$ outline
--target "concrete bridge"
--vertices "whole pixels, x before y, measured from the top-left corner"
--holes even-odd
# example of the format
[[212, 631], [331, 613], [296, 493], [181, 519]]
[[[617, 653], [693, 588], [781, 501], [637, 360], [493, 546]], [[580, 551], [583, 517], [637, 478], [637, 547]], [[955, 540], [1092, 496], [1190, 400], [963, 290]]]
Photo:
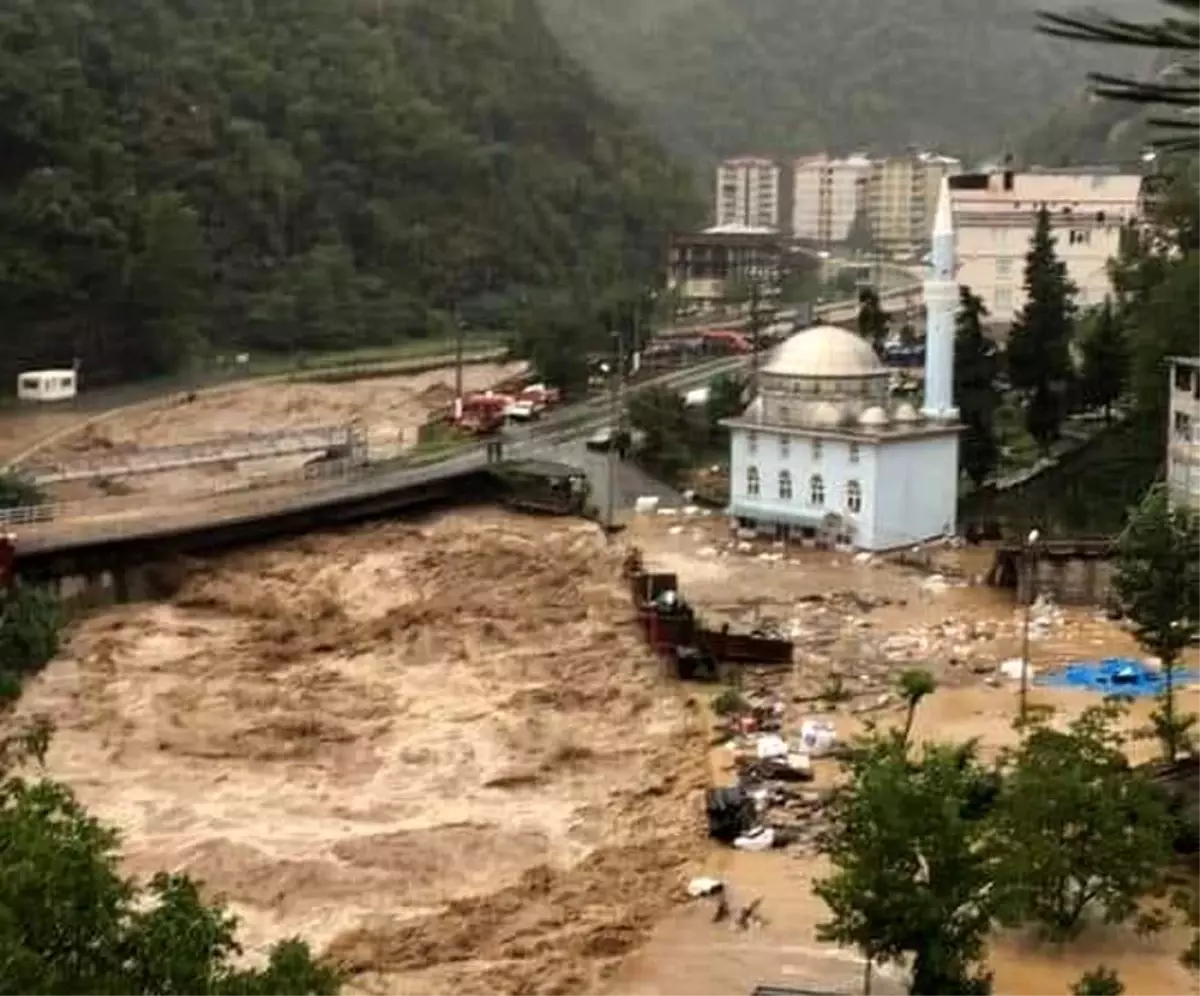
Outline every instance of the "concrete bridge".
[[988, 581], [994, 586], [1014, 590], [1020, 603], [1041, 594], [1048, 594], [1061, 604], [1106, 605], [1111, 597], [1112, 560], [1117, 550], [1117, 538], [1094, 537], [1077, 539], [1047, 540], [1029, 546], [1016, 542], [1005, 543], [997, 548]]

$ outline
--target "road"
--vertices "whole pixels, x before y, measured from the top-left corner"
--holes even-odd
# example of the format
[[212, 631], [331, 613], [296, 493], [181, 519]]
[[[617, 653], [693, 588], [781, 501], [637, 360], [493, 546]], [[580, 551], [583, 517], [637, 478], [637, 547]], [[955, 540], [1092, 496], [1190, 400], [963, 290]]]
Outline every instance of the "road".
[[[184, 503], [168, 509], [131, 507], [126, 502], [109, 513], [98, 509], [97, 513], [68, 519], [61, 512], [48, 522], [12, 523], [26, 543], [41, 545], [132, 535], [205, 523], [252, 517], [276, 510], [310, 508], [346, 498], [399, 489], [434, 478], [474, 471], [486, 466], [486, 445], [480, 444], [423, 466], [400, 463], [374, 465], [346, 480], [302, 481], [245, 492], [237, 492]], [[529, 457], [562, 458], [563, 447], [579, 441], [612, 420], [612, 401], [603, 395], [554, 412], [506, 444], [505, 456], [514, 458]], [[721, 358], [653, 377], [632, 389], [656, 385], [669, 386], [681, 391], [707, 384], [714, 376], [744, 369], [749, 363], [749, 356]], [[840, 314], [854, 315], [857, 302], [842, 302], [822, 308], [821, 317], [832, 322]], [[607, 475], [595, 474], [601, 501], [606, 502]]]

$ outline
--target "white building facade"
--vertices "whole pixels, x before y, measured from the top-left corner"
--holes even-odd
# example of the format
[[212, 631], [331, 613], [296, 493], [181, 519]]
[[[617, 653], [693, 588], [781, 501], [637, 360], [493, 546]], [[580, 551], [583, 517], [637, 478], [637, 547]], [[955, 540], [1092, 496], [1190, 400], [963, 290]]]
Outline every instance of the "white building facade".
[[862, 155], [840, 158], [817, 156], [797, 159], [793, 165], [792, 235], [827, 246], [846, 242], [857, 212], [866, 205], [866, 187], [871, 168], [871, 161]]
[[783, 538], [819, 539], [867, 550], [887, 550], [954, 533], [956, 526], [960, 424], [953, 400], [953, 337], [957, 290], [954, 272], [954, 239], [947, 188], [943, 185], [934, 228], [933, 263], [925, 285], [927, 308], [927, 362], [924, 403], [919, 413], [912, 405], [891, 399], [889, 372], [868, 342], [855, 334], [833, 326], [819, 326], [794, 335], [776, 349], [760, 373], [757, 395], [743, 414], [726, 422], [731, 434], [729, 516], [741, 526]]
[[1167, 482], [1173, 500], [1200, 508], [1200, 359], [1192, 357], [1173, 357], [1170, 362], [1171, 382], [1167, 447]]
[[715, 222], [716, 227], [738, 226], [778, 231], [780, 227], [781, 197], [780, 168], [773, 160], [759, 157], [741, 157], [723, 161], [716, 169]]
[[1118, 254], [1122, 229], [1142, 215], [1142, 177], [1134, 174], [1026, 173], [999, 171], [988, 174], [963, 174], [951, 183], [952, 210], [958, 239], [959, 281], [980, 296], [989, 312], [989, 322], [1010, 324], [1024, 305], [1024, 265], [1040, 207], [1045, 204], [1051, 216], [1057, 254], [1079, 291], [1075, 302], [1082, 308], [1101, 304], [1112, 289], [1107, 263]]

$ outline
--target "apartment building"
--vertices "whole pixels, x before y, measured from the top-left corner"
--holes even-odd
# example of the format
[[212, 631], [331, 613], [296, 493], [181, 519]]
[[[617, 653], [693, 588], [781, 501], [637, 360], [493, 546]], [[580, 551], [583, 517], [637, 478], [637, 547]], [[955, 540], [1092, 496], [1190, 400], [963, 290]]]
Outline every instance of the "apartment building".
[[866, 208], [876, 248], [897, 255], [918, 254], [928, 246], [942, 178], [959, 174], [962, 168], [960, 160], [930, 153], [919, 153], [911, 155], [872, 160], [866, 182]]
[[1192, 357], [1175, 357], [1170, 360], [1171, 385], [1167, 447], [1167, 480], [1172, 499], [1200, 507], [1200, 359]]
[[981, 297], [990, 314], [990, 323], [1009, 325], [1024, 305], [1023, 270], [1038, 211], [1044, 205], [1049, 209], [1056, 238], [1056, 251], [1078, 289], [1077, 303], [1084, 308], [1101, 303], [1111, 291], [1107, 262], [1117, 254], [1122, 229], [1141, 214], [1142, 177], [1135, 174], [1062, 172], [1017, 172], [1006, 170], [987, 173], [963, 174], [950, 179], [952, 208], [958, 239], [959, 281]]
[[757, 229], [764, 228], [778, 231], [781, 223], [781, 195], [780, 168], [772, 159], [758, 157], [740, 157], [723, 161], [716, 169], [715, 225], [719, 227], [738, 226]]
[[867, 180], [871, 170], [871, 161], [862, 155], [836, 159], [823, 155], [797, 159], [793, 165], [792, 235], [825, 246], [843, 243], [847, 240], [857, 213], [865, 205]]

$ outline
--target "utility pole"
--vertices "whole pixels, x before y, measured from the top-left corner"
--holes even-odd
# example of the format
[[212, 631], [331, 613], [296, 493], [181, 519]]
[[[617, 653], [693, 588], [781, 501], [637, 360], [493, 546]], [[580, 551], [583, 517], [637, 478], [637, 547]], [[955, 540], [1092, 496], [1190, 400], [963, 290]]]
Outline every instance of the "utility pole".
[[760, 358], [760, 284], [756, 275], [751, 281], [750, 290], [750, 305], [749, 326], [751, 334], [751, 364], [750, 387], [751, 397], [756, 397], [758, 393]]
[[1023, 609], [1022, 648], [1019, 701], [1019, 720], [1023, 728], [1028, 719], [1028, 699], [1031, 611], [1036, 583], [1036, 552], [1035, 545], [1040, 537], [1039, 530], [1033, 529], [1028, 535], [1022, 551], [1022, 564], [1025, 576], [1025, 594]]
[[451, 318], [454, 326], [455, 348], [455, 419], [462, 419], [464, 398], [463, 398], [464, 333], [463, 326], [458, 313], [457, 300], [451, 304]]
[[623, 437], [625, 417], [624, 405], [625, 359], [623, 324], [618, 320], [615, 336], [614, 362], [610, 384], [611, 398], [611, 432], [607, 457], [606, 534], [611, 536], [615, 529], [616, 507], [616, 492], [618, 476], [618, 464]]

